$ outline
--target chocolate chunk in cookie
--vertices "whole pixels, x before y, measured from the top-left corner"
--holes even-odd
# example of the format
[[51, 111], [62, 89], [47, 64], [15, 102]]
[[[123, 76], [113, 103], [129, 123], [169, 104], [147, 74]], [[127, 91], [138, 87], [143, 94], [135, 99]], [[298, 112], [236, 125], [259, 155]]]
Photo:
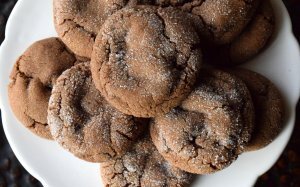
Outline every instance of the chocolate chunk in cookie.
[[144, 120], [135, 118], [132, 116], [126, 115], [118, 111], [107, 103], [107, 102], [93, 84], [90, 69], [89, 63], [81, 63], [66, 71], [58, 78], [57, 83], [54, 87], [49, 103], [48, 116], [48, 121], [53, 138], [62, 146], [76, 156], [87, 161], [94, 162], [103, 162], [109, 159], [117, 157], [125, 153], [132, 145], [140, 135], [145, 126]]
[[144, 187], [159, 187], [168, 186], [172, 187], [179, 186], [188, 186], [192, 181], [193, 175], [176, 168], [168, 163], [159, 153], [148, 136], [138, 142], [135, 146], [132, 151], [128, 152], [120, 158], [106, 162], [101, 165], [101, 175], [105, 186], [114, 187], [121, 187], [130, 186], [135, 187], [139, 186]]
[[168, 161], [173, 165], [188, 172], [200, 174], [209, 174], [223, 169], [233, 162], [243, 150], [245, 145], [249, 142], [254, 120], [254, 112], [251, 97], [245, 84], [239, 79], [227, 73], [217, 70], [204, 70], [201, 74], [199, 81], [195, 89], [183, 102], [181, 106], [173, 110], [165, 116], [156, 117], [151, 125], [151, 137], [158, 150], [163, 156]]
[[93, 52], [91, 64], [92, 75], [96, 86], [107, 100], [111, 104], [122, 112], [139, 117], [151, 117], [169, 112], [173, 107], [178, 106], [183, 99], [189, 94], [195, 81], [201, 66], [202, 58], [201, 52], [199, 46], [200, 40], [187, 14], [177, 9], [170, 7], [165, 9], [148, 6], [141, 6], [134, 8], [125, 8], [116, 13], [106, 21], [97, 37]]
[[36, 134], [44, 138], [52, 139], [47, 122], [47, 113], [48, 103], [53, 85], [60, 74], [65, 70], [73, 66], [76, 60], [73, 54], [70, 53], [60, 39], [56, 38], [49, 38], [37, 42], [31, 45], [22, 55], [17, 61], [11, 73], [10, 77], [11, 81], [8, 88], [9, 101], [13, 111], [16, 116], [23, 124], [26, 127]]
[[244, 69], [235, 69], [229, 71], [243, 80], [247, 86], [249, 90], [253, 100], [255, 111], [256, 116], [254, 130], [251, 140], [245, 148], [246, 151], [252, 151], [260, 149], [266, 146], [274, 140], [281, 131], [284, 125], [283, 121], [284, 117], [284, 103], [280, 93], [274, 84], [269, 80], [263, 76], [257, 73]]

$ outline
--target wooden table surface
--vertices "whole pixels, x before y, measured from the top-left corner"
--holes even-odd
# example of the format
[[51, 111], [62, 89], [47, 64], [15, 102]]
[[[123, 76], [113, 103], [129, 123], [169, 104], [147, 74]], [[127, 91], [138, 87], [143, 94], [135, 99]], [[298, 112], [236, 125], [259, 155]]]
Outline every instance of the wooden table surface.
[[[259, 178], [255, 186], [256, 187], [300, 187], [300, 106], [298, 102], [297, 111], [297, 117], [294, 131], [291, 139], [288, 145], [282, 155], [278, 161], [269, 171]], [[28, 174], [26, 172], [18, 162], [14, 156], [7, 142], [3, 133], [2, 125], [0, 125], [0, 187], [8, 186], [23, 186], [21, 187], [41, 186], [38, 182]], [[292, 19], [294, 32], [299, 42], [300, 40], [300, 0], [283, 0], [286, 5], [288, 9]], [[0, 0], [0, 45], [4, 38], [4, 29], [7, 18], [10, 12], [14, 5], [17, 0]], [[9, 158], [11, 162], [9, 166], [4, 160]], [[9, 173], [9, 181], [5, 181], [6, 173]]]

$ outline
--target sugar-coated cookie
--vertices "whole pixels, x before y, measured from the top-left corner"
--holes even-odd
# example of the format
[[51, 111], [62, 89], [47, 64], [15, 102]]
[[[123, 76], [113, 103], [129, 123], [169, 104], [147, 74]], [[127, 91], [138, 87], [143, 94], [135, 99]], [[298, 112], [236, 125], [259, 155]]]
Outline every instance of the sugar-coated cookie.
[[87, 161], [94, 162], [103, 162], [109, 159], [117, 157], [125, 153], [133, 144], [142, 132], [145, 126], [145, 120], [134, 118], [133, 116], [125, 115], [109, 105], [93, 84], [90, 69], [89, 63], [81, 63], [64, 72], [58, 79], [56, 84], [53, 89], [49, 103], [48, 116], [48, 121], [53, 138], [62, 146], [76, 156]]
[[168, 163], [159, 153], [151, 141], [150, 137], [146, 137], [143, 139], [139, 140], [132, 150], [128, 152], [120, 158], [106, 162], [101, 165], [101, 176], [106, 187], [123, 187], [127, 186], [132, 187], [166, 187], [164, 186], [173, 187], [185, 187], [192, 183], [193, 175], [176, 168]]
[[207, 55], [206, 59], [207, 59], [208, 63], [212, 63], [227, 67], [237, 65], [247, 61], [255, 56], [264, 49], [273, 34], [275, 25], [274, 17], [274, 13], [270, 1], [266, 0], [261, 3], [255, 15], [251, 21], [243, 31], [233, 42], [229, 44], [211, 48], [206, 48], [209, 50], [205, 50], [205, 55]]
[[217, 45], [226, 44], [232, 42], [242, 31], [250, 21], [260, 1], [261, 0], [197, 0], [193, 0], [191, 1], [186, 1], [186, 3], [180, 6], [182, 9], [189, 12], [197, 17], [196, 22], [199, 26], [200, 35], [209, 43]]
[[246, 151], [252, 151], [260, 149], [266, 146], [274, 140], [281, 131], [284, 125], [283, 121], [285, 112], [284, 106], [284, 102], [280, 93], [274, 84], [269, 80], [263, 76], [255, 72], [249, 70], [243, 69], [233, 69], [228, 72], [232, 73], [243, 80], [247, 86], [249, 90], [253, 100], [255, 111], [256, 117], [255, 122], [254, 129], [251, 140], [245, 148]]
[[169, 112], [173, 107], [178, 106], [183, 99], [189, 94], [195, 81], [202, 63], [202, 57], [200, 47], [200, 40], [187, 13], [171, 7], [163, 9], [151, 6], [139, 6], [134, 8], [125, 8], [114, 14], [106, 21], [97, 37], [94, 48], [91, 63], [91, 70], [95, 84], [109, 103], [124, 113], [140, 117], [151, 117], [163, 114]]
[[156, 117], [151, 124], [151, 136], [154, 143], [158, 150], [168, 162], [177, 167], [188, 172], [200, 174], [209, 174], [223, 169], [231, 164], [238, 156], [244, 150], [244, 146], [249, 142], [252, 131], [254, 120], [254, 110], [250, 94], [245, 84], [239, 79], [227, 73], [217, 70], [204, 70], [201, 74], [197, 85], [193, 92], [183, 101], [182, 105], [164, 116]]
[[74, 53], [79, 56], [84, 57], [90, 58], [95, 40], [96, 37], [99, 31], [106, 19], [117, 11], [125, 7], [129, 7], [134, 6], [140, 4], [149, 4], [153, 3], [149, 0], [54, 0], [54, 22], [56, 30], [59, 36]]
[[119, 9], [126, 5], [126, 0], [112, 0], [108, 1], [102, 0], [53, 0], [54, 8], [54, 24], [59, 36], [74, 53], [80, 56], [90, 58], [95, 38], [103, 23], [106, 19], [109, 16]]

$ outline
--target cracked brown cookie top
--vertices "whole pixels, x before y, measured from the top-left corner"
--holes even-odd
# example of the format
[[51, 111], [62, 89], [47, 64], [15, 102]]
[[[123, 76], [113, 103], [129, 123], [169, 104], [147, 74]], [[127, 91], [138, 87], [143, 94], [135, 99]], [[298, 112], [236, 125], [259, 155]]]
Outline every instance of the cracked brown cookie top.
[[107, 103], [93, 84], [90, 69], [89, 63], [83, 63], [73, 67], [65, 72], [58, 78], [57, 83], [54, 87], [52, 93], [49, 103], [48, 116], [48, 121], [53, 138], [61, 145], [76, 156], [87, 161], [94, 162], [104, 162], [111, 158], [115, 158], [121, 155], [127, 151], [139, 136], [144, 128], [144, 120], [138, 119], [132, 116], [126, 115], [118, 111]]
[[54, 20], [55, 26], [59, 36], [74, 53], [80, 56], [90, 58], [95, 39], [102, 25], [107, 18], [118, 10], [126, 6], [131, 6], [142, 2], [146, 4], [149, 2], [146, 0], [105, 0], [54, 0]]
[[114, 0], [110, 1], [100, 0], [54, 0], [54, 21], [57, 32], [60, 37], [73, 52], [77, 55], [90, 58], [91, 53], [94, 42], [96, 36], [107, 16], [111, 15], [117, 10], [121, 8], [125, 5], [126, 0]]
[[182, 4], [182, 9], [190, 12], [201, 20], [202, 24], [200, 24], [201, 28], [203, 23], [204, 28], [200, 29], [200, 33], [208, 42], [212, 42], [219, 45], [229, 43], [235, 39], [242, 31], [248, 23], [252, 17], [260, 1], [261, 0], [199, 0], [187, 1], [183, 6]]
[[54, 22], [58, 34], [71, 50], [77, 55], [90, 58], [95, 40], [96, 37], [102, 25], [108, 17], [117, 11], [127, 6], [128, 7], [139, 5], [153, 5], [166, 7], [167, 6], [175, 6], [191, 13], [198, 18], [193, 19], [198, 26], [199, 33], [208, 41], [218, 44], [228, 43], [238, 36], [252, 17], [253, 14], [260, 0], [175, 0], [112, 0], [108, 1], [100, 0], [54, 0]]
[[168, 186], [173, 187], [178, 186], [188, 186], [192, 181], [193, 175], [176, 168], [171, 165], [160, 155], [148, 136], [147, 137], [139, 141], [135, 146], [132, 151], [128, 152], [120, 158], [106, 162], [101, 165], [101, 174], [105, 187], [135, 187], [139, 186], [144, 187], [161, 187]]
[[254, 129], [251, 140], [245, 148], [246, 151], [252, 151], [260, 149], [266, 146], [274, 140], [281, 131], [283, 127], [284, 112], [284, 103], [280, 93], [274, 84], [269, 80], [263, 76], [257, 73], [244, 69], [234, 69], [229, 71], [243, 80], [247, 86], [251, 94], [253, 100], [255, 111], [256, 117], [255, 122]]
[[254, 114], [253, 107], [250, 95], [244, 83], [235, 77], [227, 73], [217, 70], [203, 70], [196, 87], [192, 93], [183, 102], [181, 106], [173, 110], [165, 116], [156, 117], [151, 125], [151, 137], [158, 150], [164, 157], [168, 161], [175, 166], [188, 172], [200, 174], [209, 174], [223, 169], [232, 163], [243, 150], [250, 139], [254, 120]]
[[272, 35], [274, 31], [275, 22], [274, 17], [274, 13], [271, 4], [269, 0], [264, 0], [258, 10], [256, 14], [252, 20], [242, 33], [231, 45], [229, 49], [229, 53], [230, 61], [234, 64], [239, 64], [246, 61], [250, 59], [260, 52], [266, 45], [268, 41]]
[[231, 66], [240, 64], [250, 59], [256, 55], [261, 51], [262, 51], [267, 44], [273, 33], [275, 24], [274, 19], [274, 13], [271, 4], [269, 0], [264, 0], [260, 5], [254, 17], [243, 31], [240, 36], [237, 37], [231, 44], [223, 45], [217, 48], [216, 47], [210, 48], [208, 52], [205, 51], [206, 57], [210, 63], [218, 64], [224, 66]]
[[65, 46], [59, 38], [48, 38], [34, 43], [22, 54], [16, 62], [10, 76], [11, 81], [8, 87], [8, 92], [10, 104], [14, 113], [20, 122], [34, 133], [44, 138], [52, 139], [47, 122], [47, 113], [48, 101], [51, 93], [52, 87], [60, 74], [65, 70], [73, 66], [76, 60], [73, 54], [72, 54], [66, 50]]
[[170, 7], [165, 9], [148, 6], [140, 6], [135, 8], [125, 8], [116, 13], [106, 21], [97, 37], [92, 56], [91, 68], [94, 81], [97, 87], [108, 101], [115, 107], [124, 113], [133, 115], [139, 117], [151, 117], [166, 113], [172, 108], [178, 105], [187, 95], [190, 92], [198, 74], [202, 61], [202, 57], [199, 45], [200, 42], [197, 34], [187, 14], [177, 9]]

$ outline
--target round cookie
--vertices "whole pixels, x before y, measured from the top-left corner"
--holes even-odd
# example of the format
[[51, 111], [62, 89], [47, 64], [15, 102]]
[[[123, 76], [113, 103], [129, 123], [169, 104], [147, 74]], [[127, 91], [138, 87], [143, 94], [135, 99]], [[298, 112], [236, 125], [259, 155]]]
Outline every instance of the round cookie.
[[284, 117], [284, 103], [280, 93], [276, 87], [271, 81], [259, 74], [249, 70], [243, 69], [234, 69], [229, 71], [243, 80], [247, 86], [249, 90], [253, 100], [255, 111], [256, 116], [254, 129], [251, 140], [245, 148], [246, 151], [252, 151], [260, 149], [266, 146], [274, 140], [281, 131], [284, 125], [283, 121]]
[[182, 9], [191, 13], [198, 18], [196, 24], [199, 24], [199, 18], [201, 22], [199, 31], [201, 36], [209, 43], [213, 43], [217, 45], [226, 44], [232, 42], [242, 31], [246, 26], [251, 19], [253, 15], [259, 4], [260, 0], [203, 0], [193, 0], [191, 1], [186, 1], [186, 3], [182, 5]]
[[231, 66], [240, 64], [250, 59], [256, 55], [264, 49], [272, 35], [274, 31], [274, 25], [275, 27], [274, 18], [274, 13], [270, 2], [271, 1], [267, 0], [262, 2], [256, 14], [252, 20], [249, 24], [244, 30], [239, 37], [238, 37], [230, 44], [221, 46], [218, 48], [209, 49], [208, 55], [208, 61], [217, 64], [224, 66]]
[[187, 14], [177, 9], [170, 7], [165, 9], [148, 6], [141, 6], [133, 8], [124, 8], [110, 17], [103, 26], [97, 37], [92, 56], [91, 67], [94, 82], [96, 86], [107, 100], [111, 104], [119, 110], [127, 114], [139, 117], [151, 117], [165, 113], [171, 110], [173, 107], [178, 106], [191, 90], [200, 69], [202, 60], [202, 56], [199, 46], [200, 40]]
[[148, 136], [138, 142], [135, 146], [132, 151], [128, 152], [120, 158], [103, 163], [100, 167], [101, 172], [101, 176], [104, 182], [104, 186], [117, 187], [127, 186], [156, 187], [168, 186], [172, 187], [179, 186], [188, 186], [192, 181], [193, 175], [176, 168], [171, 165], [160, 155]]
[[48, 38], [34, 43], [22, 54], [16, 62], [10, 76], [11, 81], [8, 87], [9, 100], [12, 110], [20, 122], [34, 133], [44, 138], [52, 139], [47, 122], [47, 113], [48, 103], [53, 85], [60, 74], [65, 70], [73, 66], [76, 60], [73, 54], [70, 53], [60, 39], [56, 38]]
[[100, 0], [54, 0], [54, 21], [57, 32], [60, 37], [73, 52], [77, 55], [90, 58], [95, 38], [102, 25], [106, 18], [112, 14], [119, 9], [126, 5], [126, 0], [112, 0], [108, 1]]
[[223, 169], [231, 164], [243, 150], [245, 145], [249, 142], [252, 131], [254, 119], [254, 111], [251, 98], [246, 86], [242, 81], [227, 73], [217, 70], [204, 70], [201, 74], [197, 85], [193, 92], [183, 102], [181, 106], [172, 110], [171, 112], [164, 116], [156, 117], [151, 124], [151, 136], [154, 143], [158, 150], [169, 163], [187, 172], [199, 174], [209, 174]]
[[132, 145], [139, 136], [144, 128], [144, 120], [135, 118], [133, 116], [125, 115], [109, 105], [93, 84], [90, 69], [89, 63], [81, 63], [64, 72], [57, 80], [57, 83], [54, 87], [49, 102], [48, 117], [48, 121], [53, 138], [63, 147], [79, 158], [92, 162], [103, 162], [121, 155], [125, 153]]
[[96, 37], [102, 25], [107, 18], [120, 9], [126, 6], [133, 6], [137, 4], [148, 4], [151, 2], [148, 0], [86, 0], [54, 0], [54, 22], [56, 30], [59, 36], [74, 53], [79, 56], [84, 57], [90, 58], [95, 40]]

